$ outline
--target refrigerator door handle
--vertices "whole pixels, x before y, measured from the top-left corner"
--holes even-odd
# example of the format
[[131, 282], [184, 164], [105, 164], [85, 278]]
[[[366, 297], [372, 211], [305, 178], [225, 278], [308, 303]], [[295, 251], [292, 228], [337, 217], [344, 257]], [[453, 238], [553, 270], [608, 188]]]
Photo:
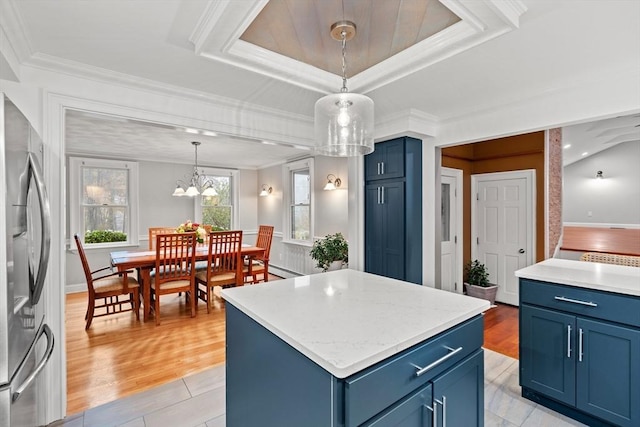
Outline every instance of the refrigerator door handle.
[[44, 280], [46, 275], [49, 260], [51, 240], [51, 215], [49, 202], [40, 166], [37, 157], [32, 153], [28, 152], [29, 172], [29, 177], [33, 176], [41, 209], [41, 217], [42, 221], [41, 234], [41, 243], [39, 263], [36, 277], [34, 281], [32, 270], [29, 271], [30, 281], [33, 285], [31, 289], [31, 304], [34, 305], [38, 303], [44, 286]]
[[38, 332], [37, 336], [27, 354], [25, 360], [30, 356], [31, 352], [35, 350], [37, 343], [42, 335], [45, 334], [47, 338], [47, 347], [44, 355], [42, 359], [28, 377], [24, 381], [23, 383], [18, 386], [12, 394], [11, 400], [13, 402], [17, 401], [25, 390], [35, 379], [43, 369], [49, 360], [52, 354], [54, 346], [54, 336], [47, 324], [43, 324]]

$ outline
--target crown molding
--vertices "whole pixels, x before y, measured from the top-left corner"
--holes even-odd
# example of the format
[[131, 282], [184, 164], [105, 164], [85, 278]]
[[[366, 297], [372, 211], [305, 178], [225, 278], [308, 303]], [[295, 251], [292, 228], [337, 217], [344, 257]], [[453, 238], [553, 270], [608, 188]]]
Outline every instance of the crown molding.
[[[210, 2], [205, 13], [192, 32], [190, 40], [194, 45], [196, 54], [208, 59], [222, 62], [324, 94], [336, 92], [340, 82], [336, 75], [240, 40], [241, 35], [266, 4], [268, 0], [246, 0], [241, 2], [226, 0], [221, 2]], [[492, 39], [518, 28], [520, 16], [527, 10], [521, 0], [491, 0], [484, 2], [473, 0], [441, 0], [442, 4], [461, 18], [460, 22], [421, 42], [350, 78], [349, 83], [350, 90], [366, 93]]]
[[15, 0], [4, 0], [0, 2], [0, 28], [6, 37], [7, 46], [3, 42], [2, 49], [3, 53], [8, 46], [20, 63], [22, 63], [31, 57], [33, 50], [28, 36], [24, 31], [25, 26], [21, 17], [15, 5]]
[[435, 116], [416, 109], [409, 109], [396, 112], [379, 119], [375, 121], [375, 139], [380, 140], [399, 135], [408, 133], [423, 136], [437, 136], [439, 125], [439, 119]]

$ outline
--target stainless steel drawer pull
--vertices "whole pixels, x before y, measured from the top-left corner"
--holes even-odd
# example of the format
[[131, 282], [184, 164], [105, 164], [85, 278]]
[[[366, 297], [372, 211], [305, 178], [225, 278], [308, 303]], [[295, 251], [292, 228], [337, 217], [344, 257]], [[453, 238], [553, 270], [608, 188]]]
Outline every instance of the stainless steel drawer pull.
[[414, 364], [411, 365], [417, 369], [416, 374], [417, 378], [422, 375], [431, 369], [444, 362], [452, 357], [458, 353], [462, 351], [463, 347], [459, 347], [455, 349], [447, 346], [444, 346], [449, 352], [444, 356], [425, 367], [424, 368]]
[[597, 303], [578, 300], [564, 297], [565, 296], [555, 296], [554, 299], [560, 301], [578, 304], [593, 307], [597, 307]]
[[571, 358], [571, 326], [569, 325], [567, 325], [567, 358]]

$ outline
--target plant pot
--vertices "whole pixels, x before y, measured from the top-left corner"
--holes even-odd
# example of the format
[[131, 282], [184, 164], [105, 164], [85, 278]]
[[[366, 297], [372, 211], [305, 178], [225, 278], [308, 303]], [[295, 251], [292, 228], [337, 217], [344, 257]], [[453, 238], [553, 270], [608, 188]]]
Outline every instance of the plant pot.
[[342, 269], [343, 265], [343, 261], [339, 260], [337, 261], [333, 261], [329, 266], [327, 269], [327, 271], [333, 271]]
[[466, 294], [469, 296], [484, 299], [489, 301], [491, 305], [495, 305], [495, 301], [498, 285], [493, 285], [488, 287], [484, 287], [473, 285], [467, 284], [469, 283], [464, 283]]

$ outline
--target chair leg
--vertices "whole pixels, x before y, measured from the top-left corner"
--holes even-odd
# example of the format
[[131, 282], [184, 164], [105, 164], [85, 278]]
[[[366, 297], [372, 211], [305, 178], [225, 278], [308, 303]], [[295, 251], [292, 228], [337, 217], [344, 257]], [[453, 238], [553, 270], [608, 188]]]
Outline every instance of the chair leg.
[[160, 326], [160, 312], [159, 308], [160, 308], [159, 298], [159, 294], [156, 289], [154, 293], [154, 297], [155, 317], [156, 326]]
[[95, 307], [95, 301], [93, 298], [89, 300], [86, 315], [86, 323], [85, 330], [88, 330], [91, 325]]
[[135, 288], [132, 295], [133, 299], [133, 308], [135, 312], [136, 316], [136, 318], [139, 322], [140, 319], [139, 314], [140, 302], [139, 293], [139, 289]]

